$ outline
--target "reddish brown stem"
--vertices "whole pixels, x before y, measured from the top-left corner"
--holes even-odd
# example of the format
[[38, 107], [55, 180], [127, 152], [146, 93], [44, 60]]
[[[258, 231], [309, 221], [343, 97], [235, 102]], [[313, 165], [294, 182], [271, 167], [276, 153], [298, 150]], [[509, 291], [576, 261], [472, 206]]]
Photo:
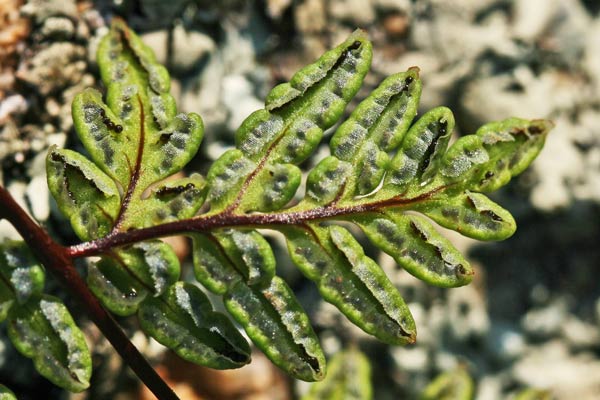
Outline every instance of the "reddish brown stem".
[[145, 385], [160, 399], [179, 399], [176, 395], [149, 364], [127, 337], [109, 313], [105, 310], [76, 270], [73, 264], [72, 257], [66, 248], [54, 242], [50, 236], [28, 216], [25, 212], [15, 201], [6, 189], [0, 186], [0, 219], [6, 219], [15, 227], [39, 261], [45, 266], [85, 308], [87, 314], [129, 366]]
[[125, 232], [114, 232], [101, 239], [83, 243], [67, 248], [70, 257], [84, 257], [102, 254], [113, 248], [150, 239], [194, 232], [208, 232], [218, 228], [235, 227], [260, 227], [264, 228], [285, 225], [295, 225], [317, 220], [350, 217], [393, 207], [399, 207], [420, 202], [429, 198], [447, 187], [442, 186], [413, 198], [394, 198], [351, 206], [341, 207], [330, 205], [302, 211], [284, 211], [276, 213], [263, 214], [259, 213], [247, 214], [235, 214], [230, 211], [212, 215], [200, 216], [194, 218], [167, 223], [146, 228], [133, 230]]

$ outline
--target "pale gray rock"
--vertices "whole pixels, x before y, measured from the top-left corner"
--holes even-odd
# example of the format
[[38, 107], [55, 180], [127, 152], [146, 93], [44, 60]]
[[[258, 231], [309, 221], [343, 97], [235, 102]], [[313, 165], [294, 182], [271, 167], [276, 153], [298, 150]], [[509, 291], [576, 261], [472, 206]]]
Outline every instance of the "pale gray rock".
[[0, 124], [4, 125], [8, 120], [12, 116], [23, 113], [27, 110], [28, 104], [27, 100], [23, 96], [19, 94], [15, 94], [6, 97], [0, 101]]
[[245, 74], [257, 67], [255, 56], [255, 49], [250, 36], [231, 23], [228, 22], [224, 24], [225, 36], [225, 42], [221, 48], [221, 54], [223, 66], [226, 75], [235, 74]]
[[585, 45], [584, 56], [582, 60], [582, 65], [588, 75], [594, 84], [596, 93], [600, 93], [600, 67], [600, 43], [600, 18], [596, 18], [590, 25], [590, 27], [585, 38]]
[[222, 99], [223, 103], [228, 110], [230, 115], [228, 119], [227, 126], [231, 131], [235, 131], [241, 124], [251, 113], [260, 109], [264, 108], [264, 103], [258, 99], [253, 94], [253, 88], [250, 82], [242, 75], [229, 75], [223, 79], [223, 95]]
[[417, 346], [409, 346], [407, 347], [399, 347], [391, 349], [391, 354], [396, 364], [400, 369], [414, 373], [416, 372], [421, 373], [425, 372], [428, 369], [430, 362], [429, 350], [425, 347]]
[[547, 306], [539, 309], [534, 309], [528, 312], [522, 319], [522, 326], [524, 331], [531, 337], [539, 339], [546, 339], [558, 336], [564, 326], [568, 310], [566, 301], [562, 298], [560, 298], [555, 300]]
[[497, 322], [493, 321], [491, 325], [489, 333], [486, 337], [486, 348], [490, 355], [496, 360], [503, 363], [507, 363], [516, 359], [521, 356], [526, 347], [526, 341], [522, 334], [517, 328], [517, 327], [507, 323]]
[[434, 18], [414, 19], [412, 27], [411, 42], [417, 47], [437, 55], [443, 62], [448, 64], [456, 62], [473, 62], [484, 50], [493, 49], [503, 53], [512, 53], [515, 48], [508, 35], [508, 17], [504, 14], [497, 12], [487, 16], [484, 20], [474, 24], [473, 20], [480, 9], [485, 7], [485, 2], [441, 2], [437, 1], [429, 7]]
[[473, 21], [477, 15], [493, 7], [494, 5], [500, 2], [497, 0], [483, 0], [479, 1], [463, 0], [457, 0], [450, 2], [442, 0], [431, 0], [419, 6], [429, 7], [437, 17], [449, 15], [448, 16], [458, 17], [466, 21]]
[[272, 18], [277, 19], [281, 18], [282, 14], [291, 6], [293, 0], [268, 0], [266, 5], [268, 14]]
[[325, 3], [320, 0], [304, 0], [295, 7], [295, 23], [299, 31], [305, 34], [313, 34], [320, 33], [325, 29], [327, 22]]
[[[171, 61], [173, 72], [186, 73], [195, 68], [201, 60], [211, 54], [215, 49], [215, 44], [211, 37], [198, 31], [186, 31], [182, 25], [176, 25], [172, 33], [172, 43], [173, 47], [172, 52], [173, 58]], [[164, 65], [167, 64], [168, 32], [165, 30], [144, 33], [141, 37], [144, 42], [154, 50], [158, 62]]]
[[487, 375], [478, 381], [476, 389], [476, 394], [475, 399], [480, 400], [495, 400], [503, 398], [502, 393], [502, 379], [495, 375]]
[[34, 19], [36, 23], [41, 23], [48, 18], [54, 16], [64, 16], [72, 18], [76, 18], [77, 14], [77, 8], [75, 0], [28, 0], [26, 4], [22, 6], [20, 11], [23, 15]]
[[565, 79], [564, 75], [555, 71], [548, 71], [536, 76], [532, 70], [524, 65], [516, 65], [513, 70], [490, 76], [485, 74], [470, 79], [468, 83], [462, 88], [460, 100], [462, 106], [461, 111], [465, 113], [464, 117], [470, 119], [473, 126], [478, 126], [491, 120], [501, 120], [513, 116], [532, 119], [554, 115], [561, 110], [568, 110], [581, 101], [581, 93], [586, 91], [581, 81]]
[[17, 74], [18, 78], [36, 87], [40, 94], [47, 95], [59, 89], [76, 84], [81, 81], [87, 65], [85, 61], [86, 51], [84, 47], [66, 42], [57, 42], [35, 54], [31, 59], [26, 61], [20, 65]]
[[106, 25], [98, 28], [95, 32], [95, 34], [88, 39], [86, 51], [86, 58], [88, 62], [92, 65], [97, 67], [97, 52], [100, 42], [104, 36], [108, 33], [109, 29]]
[[485, 306], [485, 301], [479, 292], [471, 285], [462, 287], [449, 290], [447, 299], [448, 305], [447, 322], [454, 337], [459, 340], [465, 340], [469, 338], [482, 336], [488, 333], [490, 322]]
[[75, 35], [75, 27], [71, 19], [63, 17], [48, 17], [43, 23], [43, 25], [40, 30], [40, 34], [47, 39], [68, 40]]
[[[222, 106], [221, 100], [222, 96], [222, 80], [224, 75], [222, 58], [220, 53], [215, 53], [210, 57], [201, 74], [185, 80], [182, 85], [179, 105], [182, 111], [187, 112], [196, 112], [201, 115], [205, 126], [206, 142], [210, 143], [216, 140], [222, 140], [225, 138], [213, 136], [225, 125], [228, 113], [226, 108]], [[209, 155], [214, 153], [209, 152]]]
[[334, 2], [329, 2], [329, 14], [335, 19], [348, 22], [357, 26], [364, 26], [372, 23], [375, 19], [375, 11], [371, 0], [339, 0]]
[[600, 362], [593, 353], [579, 353], [575, 355], [571, 355], [566, 344], [558, 340], [554, 340], [542, 346], [534, 348], [514, 365], [512, 369], [512, 375], [517, 382], [525, 386], [550, 390], [554, 397], [558, 399], [595, 399], [600, 391]]
[[[26, 198], [26, 193], [27, 187], [26, 183], [18, 181], [14, 181], [6, 187], [10, 194], [19, 206], [25, 210], [29, 210], [28, 209]], [[7, 240], [23, 240], [18, 232], [8, 221], [4, 220], [0, 220], [0, 242]]]
[[513, 9], [514, 21], [512, 25], [512, 30], [514, 36], [523, 40], [534, 40], [541, 35], [549, 26], [553, 19], [561, 0], [516, 0], [513, 4]]
[[573, 193], [565, 182], [575, 182], [584, 172], [585, 165], [584, 160], [574, 146], [570, 137], [578, 128], [566, 116], [554, 120], [556, 125], [547, 139], [545, 147], [533, 166], [539, 181], [533, 188], [531, 195], [531, 201], [537, 208], [545, 210], [567, 207], [573, 200]]
[[37, 221], [42, 222], [48, 219], [50, 212], [49, 202], [50, 200], [50, 194], [49, 192], [45, 174], [34, 176], [27, 185], [26, 195], [29, 202], [31, 211], [33, 216]]
[[411, 9], [411, 2], [408, 0], [370, 0], [375, 8], [384, 12], [398, 12], [406, 14], [410, 13]]
[[573, 350], [580, 350], [584, 349], [588, 350], [598, 348], [600, 347], [600, 329], [595, 325], [584, 321], [570, 314], [566, 319], [565, 323], [562, 327], [562, 334]]
[[0, 132], [0, 160], [4, 160], [6, 157], [13, 156], [17, 153], [23, 152], [27, 150], [27, 144], [20, 140], [20, 136], [19, 129], [13, 120], [8, 119], [4, 121], [2, 128]]
[[572, 202], [577, 200], [600, 201], [600, 147], [600, 135], [597, 128], [600, 123], [600, 115], [592, 108], [586, 109], [579, 112], [575, 121], [570, 115], [561, 115], [554, 119], [555, 127], [547, 139], [545, 148], [531, 168], [536, 172], [538, 181], [531, 194], [531, 199], [536, 207], [547, 210], [569, 206]]
[[57, 129], [63, 132], [67, 132], [73, 128], [73, 121], [71, 111], [71, 104], [76, 95], [82, 92], [87, 88], [96, 87], [96, 80], [91, 74], [85, 73], [78, 82], [67, 88], [61, 92], [61, 95], [57, 102], [60, 108], [58, 112], [59, 120], [60, 121]]

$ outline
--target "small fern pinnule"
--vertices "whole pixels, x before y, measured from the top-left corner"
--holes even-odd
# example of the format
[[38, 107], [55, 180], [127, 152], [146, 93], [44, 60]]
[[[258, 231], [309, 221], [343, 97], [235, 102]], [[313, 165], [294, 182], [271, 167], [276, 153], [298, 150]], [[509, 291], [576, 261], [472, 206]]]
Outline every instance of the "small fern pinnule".
[[[82, 243], [67, 247], [54, 244], [51, 250], [71, 264], [63, 280], [75, 274], [72, 259], [97, 256], [87, 264], [87, 285], [77, 286], [84, 299], [90, 290], [104, 307], [118, 316], [136, 315], [144, 332], [189, 361], [218, 369], [237, 368], [250, 362], [250, 345], [227, 315], [216, 311], [200, 286], [221, 297], [228, 314], [245, 330], [247, 337], [275, 363], [293, 377], [308, 381], [320, 380], [326, 375], [325, 357], [309, 319], [290, 287], [276, 273], [275, 254], [259, 228], [283, 233], [291, 260], [318, 288], [321, 295], [361, 329], [387, 344], [410, 344], [416, 340], [415, 321], [398, 290], [375, 261], [366, 254], [355, 234], [361, 229], [372, 244], [393, 257], [397, 264], [419, 279], [439, 287], [456, 287], [470, 283], [474, 272], [468, 261], [436, 228], [435, 223], [477, 240], [504, 240], [514, 233], [517, 225], [509, 212], [486, 197], [528, 167], [538, 154], [552, 125], [549, 121], [512, 118], [482, 126], [475, 134], [463, 136], [451, 143], [455, 121], [450, 109], [438, 106], [416, 119], [422, 85], [416, 66], [387, 78], [350, 113], [329, 138], [330, 153], [304, 174], [300, 167], [315, 151], [330, 128], [337, 124], [362, 84], [371, 64], [372, 46], [363, 30], [354, 31], [345, 41], [293, 75], [290, 81], [276, 86], [267, 97], [264, 108], [251, 114], [235, 133], [235, 146], [215, 160], [205, 178], [196, 172], [185, 178], [166, 179], [181, 171], [198, 153], [204, 129], [201, 117], [194, 113], [177, 113], [166, 69], [157, 63], [153, 52], [118, 18], [99, 45], [97, 60], [107, 94], [89, 88], [75, 98], [72, 108], [75, 129], [88, 154], [51, 147], [46, 162], [49, 190]], [[0, 319], [7, 318], [16, 347], [35, 362], [39, 371], [57, 384], [70, 390], [83, 390], [88, 386], [91, 364], [83, 336], [62, 304], [43, 294], [43, 269], [22, 256], [0, 261]], [[196, 283], [181, 281], [180, 262], [172, 248], [159, 237], [185, 234], [191, 241]], [[30, 351], [44, 334], [49, 337], [51, 350], [40, 357]], [[0, 209], [0, 215], [26, 230], [33, 224]], [[15, 280], [15, 269], [21, 261], [29, 267]], [[32, 246], [30, 237], [28, 244], [44, 256], [44, 246]], [[20, 244], [9, 243], [3, 249], [21, 249]], [[66, 327], [74, 336], [67, 338], [61, 328]], [[98, 319], [112, 325], [109, 316]], [[0, 199], [9, 198], [1, 187]]]
[[[90, 160], [73, 151], [51, 148], [48, 155], [47, 170], [49, 187], [61, 210], [69, 218], [78, 236], [85, 241], [193, 216], [204, 201], [204, 180], [199, 174], [166, 183], [160, 182], [183, 168], [197, 152], [203, 135], [203, 122], [197, 114], [177, 114], [174, 99], [169, 93], [170, 81], [166, 69], [156, 63], [154, 55], [122, 21], [117, 19], [108, 35], [103, 38], [98, 50], [98, 62], [103, 80], [107, 86], [106, 103], [98, 90], [88, 89], [75, 97], [72, 108], [76, 130], [90, 156]], [[94, 294], [114, 313], [125, 316], [138, 312], [142, 326], [160, 341], [171, 346], [183, 358], [215, 368], [234, 368], [249, 362], [249, 346], [225, 316], [214, 312], [205, 294], [191, 285], [179, 282], [180, 268], [178, 259], [170, 246], [158, 240], [151, 240], [109, 250], [88, 269], [87, 281]], [[164, 314], [172, 318], [159, 320]], [[167, 306], [169, 313], [162, 312]]]

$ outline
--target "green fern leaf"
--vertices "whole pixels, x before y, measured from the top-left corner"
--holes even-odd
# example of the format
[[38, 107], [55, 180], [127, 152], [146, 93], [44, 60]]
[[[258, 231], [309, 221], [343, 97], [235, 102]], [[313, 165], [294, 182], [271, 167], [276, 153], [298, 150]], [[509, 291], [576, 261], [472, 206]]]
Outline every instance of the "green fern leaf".
[[17, 399], [13, 392], [4, 385], [0, 384], [0, 400], [17, 400]]
[[[324, 299], [337, 306], [354, 324], [388, 344], [414, 343], [417, 330], [407, 305], [378, 265], [365, 254], [350, 225], [359, 227], [375, 246], [391, 255], [406, 271], [435, 286], [454, 287], [469, 283], [474, 272], [468, 262], [436, 229], [431, 221], [479, 240], [501, 240], [513, 234], [516, 226], [511, 214], [485, 196], [525, 169], [541, 149], [551, 125], [548, 121], [512, 119], [484, 126], [475, 134], [462, 137], [449, 147], [455, 120], [449, 108], [437, 107], [415, 121], [422, 87], [417, 67], [391, 76], [361, 102], [330, 138], [330, 153], [309, 172], [304, 186], [300, 164], [311, 155], [359, 89], [371, 63], [371, 44], [361, 30], [269, 92], [263, 109], [252, 113], [235, 133], [236, 147], [224, 153], [211, 167], [205, 179], [198, 175], [167, 183], [161, 180], [181, 169], [196, 153], [202, 136], [202, 122], [196, 114], [176, 114], [166, 70], [155, 62], [154, 56], [122, 22], [117, 20], [100, 46], [98, 58], [102, 77], [108, 88], [105, 102], [99, 92], [89, 89], [77, 97], [73, 104], [74, 123], [92, 161], [67, 151], [52, 149], [47, 159], [50, 190], [82, 240], [116, 241], [147, 227], [145, 238], [181, 232], [192, 238], [195, 276], [207, 289], [223, 297], [226, 308], [253, 341], [276, 364], [300, 380], [319, 380], [325, 375], [324, 353], [304, 311], [287, 285], [275, 275], [275, 258], [269, 244], [255, 228], [275, 229], [285, 234], [291, 259], [308, 278], [314, 281]], [[138, 311], [144, 330], [189, 360], [221, 368], [241, 365], [248, 360], [243, 340], [213, 313], [200, 292], [178, 282], [179, 264], [171, 249], [160, 242], [125, 240], [126, 246], [103, 251], [102, 258], [89, 269], [88, 281], [92, 289], [109, 309], [124, 316]], [[199, 319], [201, 314], [225, 331], [215, 337]], [[193, 345], [178, 349], [173, 337]], [[183, 301], [177, 294], [185, 292], [196, 300]], [[190, 311], [191, 304], [201, 308]]]
[[474, 393], [474, 384], [472, 379], [464, 367], [460, 366], [455, 369], [441, 374], [440, 374], [426, 387], [421, 396], [421, 400], [472, 400]]
[[553, 397], [551, 392], [547, 390], [538, 389], [532, 388], [527, 388], [518, 392], [513, 398], [515, 400], [551, 400]]
[[224, 296], [225, 305], [234, 318], [243, 326], [253, 342], [279, 366], [303, 380], [319, 380], [324, 374], [324, 358], [319, 343], [306, 315], [286, 283], [275, 276], [275, 258], [269, 245], [261, 235], [254, 231], [247, 232], [231, 230], [226, 230], [210, 235], [193, 235], [196, 277], [209, 289]]
[[237, 332], [225, 315], [213, 311], [210, 303], [205, 294], [193, 285], [180, 282], [170, 287], [161, 298], [153, 298], [141, 303], [139, 317], [143, 328], [160, 342], [171, 348], [184, 359], [214, 368], [222, 369], [239, 367], [249, 362], [250, 349], [247, 343], [241, 336], [230, 333]]
[[22, 305], [26, 303], [29, 299], [42, 293], [45, 280], [45, 275], [43, 269], [33, 257], [24, 242], [12, 241], [8, 241], [0, 244], [0, 322], [6, 318], [11, 306], [15, 303]]
[[138, 306], [148, 295], [161, 294], [179, 279], [180, 269], [179, 262], [172, 248], [168, 245], [159, 241], [147, 241], [134, 244], [124, 250], [116, 249], [91, 266], [88, 271], [88, 281], [93, 292], [114, 312], [120, 315], [128, 315], [136, 311]]
[[308, 157], [320, 142], [324, 130], [332, 126], [341, 116], [345, 107], [359, 89], [371, 62], [371, 45], [363, 31], [356, 31], [342, 44], [325, 54], [316, 62], [298, 71], [289, 82], [276, 86], [267, 97], [266, 108], [255, 112], [246, 119], [236, 133], [236, 149], [227, 152], [215, 162], [208, 175], [208, 199], [211, 205], [211, 215], [226, 209], [241, 212], [277, 210], [290, 201], [300, 184], [300, 173], [297, 165]]
[[[524, 169], [540, 151], [551, 124], [545, 121], [510, 120], [485, 126], [474, 135], [464, 137], [448, 148], [455, 121], [451, 111], [444, 107], [433, 109], [414, 122], [421, 90], [417, 68], [389, 77], [363, 101], [336, 131], [330, 141], [331, 155], [325, 158], [308, 174], [304, 198], [294, 206], [292, 200], [301, 185], [298, 164], [306, 159], [322, 137], [322, 132], [340, 117], [343, 107], [356, 92], [370, 63], [371, 47], [363, 33], [358, 30], [343, 43], [294, 75], [289, 83], [279, 85], [268, 94], [265, 109], [254, 112], [236, 132], [236, 148], [227, 152], [214, 163], [207, 177], [209, 211], [197, 219], [216, 218], [247, 221], [247, 225], [259, 225], [281, 231], [287, 239], [291, 258], [308, 278], [315, 281], [324, 299], [335, 305], [360, 328], [386, 342], [397, 344], [414, 342], [416, 335], [414, 321], [401, 297], [375, 262], [367, 257], [348, 230], [324, 224], [329, 221], [351, 222], [361, 227], [375, 245], [392, 256], [407, 271], [433, 285], [453, 287], [469, 283], [474, 273], [468, 262], [435, 228], [426, 218], [406, 211], [417, 211], [444, 226], [481, 240], [501, 240], [511, 235], [517, 228], [510, 214], [487, 198], [482, 192], [495, 190]], [[227, 250], [215, 248], [215, 240], [201, 239], [194, 248], [197, 278], [216, 293], [228, 295], [240, 280], [248, 284], [247, 267], [239, 265], [227, 272], [220, 268], [231, 256]]]
[[[11, 241], [0, 244], [0, 321], [7, 320], [9, 337], [17, 349], [24, 355], [32, 359], [38, 372], [57, 385], [68, 390], [78, 392], [88, 388], [91, 374], [91, 356], [83, 335], [65, 306], [60, 299], [43, 294], [45, 279], [44, 270], [34, 258], [24, 242]], [[9, 396], [0, 390], [0, 399]]]
[[88, 388], [91, 375], [91, 357], [83, 334], [76, 325], [67, 309], [59, 299], [46, 295], [32, 297], [26, 304], [16, 304], [10, 309], [8, 317], [8, 335], [15, 347], [24, 355], [32, 359], [39, 373], [57, 385], [73, 392], [79, 392]]
[[373, 399], [371, 379], [371, 366], [369, 360], [363, 353], [356, 349], [349, 349], [336, 353], [331, 360], [327, 377], [323, 381], [312, 384], [310, 390], [306, 395], [302, 397], [302, 400], [368, 400]]
[[[174, 100], [169, 93], [170, 81], [166, 69], [157, 63], [153, 54], [121, 20], [115, 20], [108, 35], [103, 38], [98, 48], [98, 62], [102, 78], [107, 88], [106, 99], [96, 89], [88, 89], [76, 96], [72, 106], [75, 128], [91, 159], [69, 150], [50, 149], [47, 159], [48, 184], [60, 210], [68, 217], [77, 235], [84, 240], [93, 240], [132, 230], [192, 217], [203, 203], [206, 192], [204, 178], [198, 174], [172, 181], [163, 181], [184, 167], [197, 152], [203, 135], [203, 122], [197, 114], [177, 114]], [[220, 349], [211, 349], [210, 343], [220, 343], [210, 328], [193, 326], [189, 319], [197, 315], [183, 316], [182, 306], [173, 296], [180, 286], [172, 286], [180, 279], [180, 264], [172, 248], [163, 242], [150, 240], [107, 251], [89, 267], [87, 281], [93, 293], [114, 313], [125, 316], [139, 311], [144, 330], [185, 358], [214, 367], [226, 368], [239, 367], [249, 361], [249, 348], [238, 331], [219, 314], [209, 313], [210, 319], [221, 332], [222, 337]], [[159, 327], [177, 321], [181, 325], [173, 327], [182, 342], [195, 344], [183, 348], [168, 335], [173, 332]], [[192, 289], [194, 305], [208, 302]], [[235, 354], [232, 360], [220, 359], [218, 354]], [[207, 344], [196, 341], [202, 334]]]

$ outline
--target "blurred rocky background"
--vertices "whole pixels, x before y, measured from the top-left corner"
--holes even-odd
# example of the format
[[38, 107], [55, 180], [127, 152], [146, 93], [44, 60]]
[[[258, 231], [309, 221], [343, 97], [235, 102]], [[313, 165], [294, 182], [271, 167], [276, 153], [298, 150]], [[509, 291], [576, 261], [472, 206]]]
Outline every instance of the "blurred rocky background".
[[[418, 0], [226, 0], [217, 2], [201, 0], [101, 0], [97, 1], [51, 0], [0, 0], [0, 180], [37, 220], [65, 244], [76, 240], [48, 198], [43, 160], [50, 144], [78, 148], [70, 115], [72, 97], [87, 86], [99, 86], [94, 51], [111, 18], [121, 16], [141, 35], [173, 75], [172, 91], [181, 110], [201, 113], [206, 125], [206, 139], [190, 170], [205, 172], [212, 161], [233, 144], [233, 133], [246, 116], [260, 107], [269, 90], [359, 27], [368, 32], [374, 44], [373, 66], [357, 102], [388, 75], [419, 65], [424, 85], [420, 112], [442, 104], [456, 111], [457, 135], [472, 133], [483, 123], [512, 116], [552, 119], [556, 125], [541, 155], [530, 169], [493, 197], [512, 212], [520, 226], [513, 238], [501, 243], [478, 243], [450, 233], [451, 238], [477, 267], [475, 283], [460, 289], [443, 290], [429, 287], [397, 268], [392, 259], [368, 249], [388, 272], [414, 313], [419, 332], [416, 346], [387, 347], [355, 329], [332, 307], [322, 302], [315, 288], [304, 280], [287, 259], [282, 238], [268, 233], [280, 261], [279, 272], [296, 291], [320, 335], [328, 355], [351, 343], [358, 344], [372, 359], [375, 399], [415, 398], [434, 375], [464, 363], [477, 382], [476, 399], [503, 399], [524, 387], [548, 388], [556, 399], [599, 399], [600, 391], [600, 2], [593, 0]], [[169, 382], [186, 399], [294, 399], [307, 390], [307, 384], [289, 380], [257, 353], [252, 365], [237, 371], [215, 372], [181, 362], [139, 333], [133, 318], [120, 321]], [[56, 389], [34, 371], [30, 361], [19, 356], [7, 340], [4, 326], [0, 328], [0, 381], [13, 389], [21, 399], [121, 399], [150, 398], [77, 306], [72, 305], [94, 349], [93, 389], [74, 396]], [[0, 239], [19, 237], [9, 225], [0, 221]], [[186, 258], [187, 243], [178, 241], [180, 255]], [[318, 153], [325, 155], [328, 135]]]

